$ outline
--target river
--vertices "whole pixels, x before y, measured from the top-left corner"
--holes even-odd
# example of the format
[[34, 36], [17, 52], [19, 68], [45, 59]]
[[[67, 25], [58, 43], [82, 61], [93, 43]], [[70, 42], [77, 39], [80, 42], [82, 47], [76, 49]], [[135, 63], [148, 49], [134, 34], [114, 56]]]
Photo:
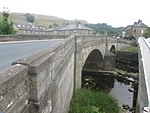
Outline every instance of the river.
[[134, 113], [135, 109], [136, 98], [137, 94], [137, 84], [134, 84], [134, 79], [132, 78], [127, 78], [125, 79], [121, 77], [112, 75], [111, 74], [99, 73], [87, 72], [83, 71], [82, 74], [82, 87], [84, 87], [92, 89], [98, 91], [103, 91], [107, 92], [113, 97], [114, 97], [118, 104], [121, 109], [122, 109], [128, 113]]

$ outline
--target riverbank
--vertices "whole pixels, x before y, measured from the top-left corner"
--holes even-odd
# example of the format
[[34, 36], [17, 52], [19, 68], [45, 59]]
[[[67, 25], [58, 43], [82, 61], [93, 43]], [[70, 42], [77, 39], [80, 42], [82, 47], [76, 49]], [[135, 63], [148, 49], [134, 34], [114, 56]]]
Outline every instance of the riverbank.
[[116, 100], [113, 99], [108, 93], [102, 92], [96, 92], [89, 89], [80, 89], [75, 91], [71, 102], [69, 113], [119, 113], [119, 108], [117, 103]]

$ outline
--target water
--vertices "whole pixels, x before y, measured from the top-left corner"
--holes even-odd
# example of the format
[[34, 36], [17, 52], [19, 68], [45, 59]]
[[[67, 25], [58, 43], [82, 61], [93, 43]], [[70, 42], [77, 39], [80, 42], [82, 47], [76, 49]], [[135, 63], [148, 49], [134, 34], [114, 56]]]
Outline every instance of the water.
[[134, 86], [135, 86], [132, 81], [133, 81], [133, 78], [129, 78], [128, 77], [129, 81], [126, 79], [121, 78], [123, 77], [118, 77], [107, 74], [104, 75], [104, 72], [103, 74], [101, 73], [85, 72], [83, 72], [82, 75], [82, 87], [86, 87], [92, 89], [100, 91], [104, 91], [109, 93], [111, 96], [115, 98], [120, 108], [127, 107], [127, 113], [133, 113], [133, 108], [135, 108], [135, 100], [137, 99], [134, 99], [136, 95], [135, 93], [134, 95], [135, 91]]
[[126, 85], [123, 83], [119, 82], [115, 79], [114, 87], [110, 90], [109, 94], [113, 96], [117, 101], [119, 106], [121, 107], [123, 105], [127, 105], [132, 108], [133, 100], [132, 101], [133, 97], [133, 92], [129, 92], [128, 89], [132, 89], [133, 90], [131, 87], [131, 85]]

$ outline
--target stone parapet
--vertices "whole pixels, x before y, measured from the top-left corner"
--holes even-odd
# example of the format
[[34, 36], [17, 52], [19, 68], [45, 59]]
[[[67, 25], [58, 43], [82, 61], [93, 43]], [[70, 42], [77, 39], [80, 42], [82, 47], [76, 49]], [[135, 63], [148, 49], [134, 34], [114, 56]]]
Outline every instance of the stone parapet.
[[52, 39], [64, 39], [68, 37], [70, 35], [0, 35], [0, 42], [14, 41], [18, 41], [31, 40], [37, 40]]
[[15, 65], [11, 67], [4, 70], [0, 72], [0, 112], [9, 113], [19, 113], [23, 112], [23, 111], [28, 105], [30, 96], [29, 95], [29, 83], [27, 75], [28, 75], [28, 68], [26, 66], [20, 65]]
[[30, 93], [31, 109], [31, 113], [50, 113], [48, 112], [55, 113], [66, 113], [68, 110], [71, 98], [73, 93], [74, 81], [74, 61], [75, 41], [74, 36], [71, 36], [67, 38], [62, 42], [57, 44], [56, 45], [41, 51], [37, 53], [33, 54], [27, 58], [21, 59], [15, 62], [12, 63], [15, 64], [20, 64], [24, 65], [28, 67], [28, 75], [30, 82], [29, 81], [30, 89]]

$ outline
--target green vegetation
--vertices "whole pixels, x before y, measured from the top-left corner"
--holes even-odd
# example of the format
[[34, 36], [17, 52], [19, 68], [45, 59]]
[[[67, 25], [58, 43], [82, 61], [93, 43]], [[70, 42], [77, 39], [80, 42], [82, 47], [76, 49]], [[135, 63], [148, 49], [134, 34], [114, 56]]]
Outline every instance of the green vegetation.
[[[71, 24], [75, 23], [75, 20], [67, 20], [60, 18], [52, 16], [41, 15], [39, 14], [34, 14], [35, 21], [34, 22], [35, 24], [47, 26], [45, 27], [49, 28], [49, 26], [52, 26], [56, 23], [61, 26], [62, 25], [65, 23], [67, 23]], [[28, 23], [26, 16], [27, 13], [10, 13], [8, 20], [9, 21], [11, 21], [15, 23], [21, 23], [25, 24]], [[83, 20], [77, 20], [83, 24], [86, 24], [89, 23]]]
[[115, 36], [120, 34], [121, 32], [121, 28], [115, 28], [111, 26], [106, 24], [107, 23], [101, 23], [103, 24], [99, 23], [97, 24], [85, 24], [85, 26], [86, 26], [95, 30], [97, 31], [95, 32], [101, 34], [105, 34], [105, 33], [107, 29], [107, 34], [110, 35], [115, 35]]
[[34, 23], [35, 19], [34, 15], [32, 14], [27, 13], [26, 15], [25, 15], [28, 22], [33, 23]]
[[123, 50], [123, 51], [132, 52], [138, 52], [138, 47], [136, 46], [131, 46], [129, 47], [128, 47], [124, 49]]
[[9, 14], [7, 11], [3, 11], [1, 15], [3, 16], [0, 16], [0, 35], [6, 35], [11, 34], [15, 34], [16, 32], [13, 27], [13, 23], [11, 21], [9, 24], [8, 20]]
[[135, 37], [133, 35], [129, 35], [131, 36], [124, 37], [124, 39], [133, 40], [135, 40]]
[[145, 32], [143, 36], [146, 38], [150, 38], [150, 26], [147, 30], [147, 32]]
[[119, 108], [116, 101], [110, 96], [106, 93], [102, 92], [95, 92], [88, 89], [80, 89], [75, 91], [71, 102], [69, 113], [119, 113]]

